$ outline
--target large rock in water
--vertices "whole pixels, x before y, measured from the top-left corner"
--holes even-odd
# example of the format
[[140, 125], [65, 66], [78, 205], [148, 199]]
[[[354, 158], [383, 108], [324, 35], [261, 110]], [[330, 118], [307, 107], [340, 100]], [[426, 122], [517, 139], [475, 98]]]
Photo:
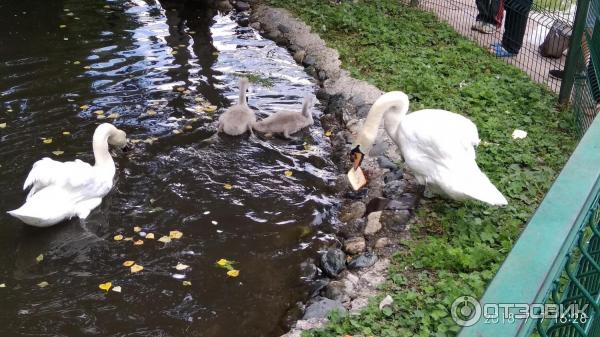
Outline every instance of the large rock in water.
[[347, 311], [341, 302], [325, 298], [315, 298], [315, 301], [306, 308], [303, 318], [303, 320], [314, 318], [323, 318], [327, 317], [330, 312], [335, 310], [339, 312], [343, 316], [347, 315]]
[[338, 276], [346, 267], [346, 256], [343, 250], [331, 248], [326, 253], [321, 256], [321, 266], [324, 272], [329, 276], [334, 278]]

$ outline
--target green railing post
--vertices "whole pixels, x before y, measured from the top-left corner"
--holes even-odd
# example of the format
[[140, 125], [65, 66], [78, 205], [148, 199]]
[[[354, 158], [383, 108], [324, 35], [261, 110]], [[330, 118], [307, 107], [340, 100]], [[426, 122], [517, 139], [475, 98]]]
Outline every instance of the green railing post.
[[565, 70], [559, 94], [559, 104], [567, 104], [569, 101], [574, 82], [574, 78], [576, 73], [580, 67], [578, 64], [581, 58], [581, 46], [590, 0], [579, 0], [577, 4], [574, 26], [569, 45], [565, 67]]

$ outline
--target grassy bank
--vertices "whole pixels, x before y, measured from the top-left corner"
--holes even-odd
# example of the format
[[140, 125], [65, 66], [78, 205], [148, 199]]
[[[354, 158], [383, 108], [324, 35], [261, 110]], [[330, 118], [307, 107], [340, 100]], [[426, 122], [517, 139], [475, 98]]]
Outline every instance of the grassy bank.
[[[568, 114], [554, 110], [555, 96], [536, 84], [521, 71], [490, 56], [482, 49], [457, 34], [447, 25], [439, 22], [433, 15], [399, 4], [397, 0], [362, 1], [333, 5], [323, 0], [269, 0], [270, 4], [288, 9], [313, 27], [331, 46], [339, 51], [344, 67], [356, 77], [368, 81], [385, 91], [402, 90], [411, 95], [411, 109], [440, 108], [465, 114], [478, 125], [482, 144], [478, 150], [478, 163], [509, 200], [509, 206], [501, 209], [490, 208], [474, 202], [458, 203], [436, 198], [419, 210], [412, 228], [412, 242], [405, 242], [407, 249], [394, 257], [389, 281], [384, 290], [384, 294], [393, 294], [394, 306], [381, 312], [376, 308], [375, 301], [360, 316], [334, 319], [326, 329], [308, 333], [312, 336], [340, 336], [346, 334], [357, 336], [452, 336], [458, 329], [448, 314], [452, 300], [463, 294], [480, 296], [573, 149], [576, 142]], [[514, 141], [510, 135], [515, 128], [527, 130], [528, 138]]]

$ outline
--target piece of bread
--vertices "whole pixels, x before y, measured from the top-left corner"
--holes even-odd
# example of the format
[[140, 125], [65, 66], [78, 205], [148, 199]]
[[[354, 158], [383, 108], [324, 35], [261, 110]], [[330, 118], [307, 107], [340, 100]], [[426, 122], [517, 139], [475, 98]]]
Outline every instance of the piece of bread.
[[358, 190], [365, 185], [366, 185], [367, 181], [365, 176], [361, 168], [359, 167], [355, 170], [352, 168], [348, 171], [347, 176], [350, 183], [353, 189], [356, 191]]

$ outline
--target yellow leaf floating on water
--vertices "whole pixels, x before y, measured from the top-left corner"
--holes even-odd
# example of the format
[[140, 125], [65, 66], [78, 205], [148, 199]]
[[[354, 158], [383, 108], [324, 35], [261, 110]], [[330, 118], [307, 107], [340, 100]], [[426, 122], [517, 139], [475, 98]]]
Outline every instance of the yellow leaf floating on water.
[[53, 154], [57, 156], [61, 156], [60, 155], [64, 154], [64, 151], [56, 150], [58, 151], [52, 151]]
[[112, 291], [119, 293], [121, 293], [122, 289], [121, 286], [116, 286], [112, 288]]
[[213, 105], [208, 105], [210, 106], [207, 106], [203, 108], [205, 112], [213, 112], [217, 110], [217, 106]]
[[160, 242], [167, 243], [171, 242], [171, 238], [168, 236], [163, 236], [157, 240]]
[[137, 233], [141, 231], [142, 230], [141, 227], [137, 226], [136, 225], [133, 229], [133, 231]]
[[2, 129], [6, 128], [7, 124], [8, 123], [0, 123], [0, 129]]
[[203, 102], [204, 100], [204, 98], [198, 96], [197, 98], [196, 96], [194, 100], [197, 102]]
[[116, 235], [112, 238], [116, 241], [120, 241], [123, 240], [124, 236], [123, 238], [123, 235], [122, 235], [118, 234], [120, 235]]
[[330, 137], [332, 135], [332, 131], [326, 131], [325, 134], [326, 137]]
[[134, 264], [134, 265], [130, 267], [131, 274], [132, 273], [136, 273], [144, 269], [144, 267], [140, 265]]
[[173, 134], [179, 134], [183, 132], [180, 130], [176, 130], [178, 129], [172, 131]]
[[223, 188], [227, 190], [230, 190], [234, 187], [230, 184], [224, 184]]
[[63, 24], [58, 26], [60, 27], [58, 28], [62, 28], [60, 29], [65, 28], [67, 27], [67, 26]]
[[194, 128], [190, 125], [187, 125], [183, 128], [187, 130], [191, 130]]
[[97, 119], [101, 120], [106, 118], [106, 116], [102, 115], [97, 115]]
[[100, 289], [105, 291], [108, 292], [112, 286], [112, 283], [110, 282], [105, 282], [107, 283], [103, 283], [99, 285], [99, 287]]
[[78, 65], [82, 62], [78, 61], [74, 61], [73, 63], [74, 65]]
[[189, 281], [184, 281], [182, 282], [183, 286], [190, 286], [193, 284]]
[[52, 138], [45, 138], [44, 140], [43, 138], [43, 143], [46, 144], [50, 144], [54, 141], [53, 140]]
[[44, 281], [41, 282], [36, 285], [41, 288], [47, 287], [49, 284], [48, 282]]
[[120, 117], [120, 114], [118, 113], [111, 113], [111, 114], [107, 116], [107, 118], [112, 119], [116, 119]]
[[136, 242], [135, 240], [133, 244], [137, 246], [138, 245], [143, 245], [144, 243], [144, 241], [142, 240], [137, 240]]
[[177, 230], [174, 230], [169, 232], [169, 237], [172, 239], [180, 239], [183, 235], [183, 233]]
[[93, 113], [97, 115], [103, 115], [104, 113], [104, 111], [102, 110], [95, 110]]
[[221, 266], [225, 266], [230, 264], [230, 261], [229, 261], [225, 259], [221, 259], [217, 261], [217, 265]]
[[134, 265], [135, 263], [135, 262], [131, 260], [128, 260], [122, 263], [124, 264], [121, 264], [125, 267], [130, 267]]
[[62, 134], [66, 136], [70, 135], [72, 134], [68, 131], [63, 131]]
[[179, 263], [175, 266], [174, 267], [175, 269], [180, 271], [189, 268], [189, 266], [181, 263]]
[[239, 270], [234, 269], [227, 271], [227, 275], [231, 277], [238, 277], [240, 272], [239, 271]]
[[293, 172], [288, 170], [287, 169], [284, 173], [285, 176], [287, 177], [291, 177], [293, 174]]
[[126, 237], [122, 240], [127, 241], [133, 241], [133, 237]]
[[148, 239], [154, 239], [155, 237], [156, 236], [152, 233], [148, 233], [145, 238]]
[[145, 113], [149, 116], [153, 116], [157, 114], [158, 113], [154, 110], [149, 110]]
[[84, 66], [83, 68], [87, 70], [91, 69], [91, 66]]
[[5, 288], [6, 286], [6, 284], [5, 283], [1, 283], [0, 286], [0, 288]]
[[44, 260], [44, 256], [43, 254], [39, 254], [36, 258], [36, 262], [39, 263], [43, 261]]

